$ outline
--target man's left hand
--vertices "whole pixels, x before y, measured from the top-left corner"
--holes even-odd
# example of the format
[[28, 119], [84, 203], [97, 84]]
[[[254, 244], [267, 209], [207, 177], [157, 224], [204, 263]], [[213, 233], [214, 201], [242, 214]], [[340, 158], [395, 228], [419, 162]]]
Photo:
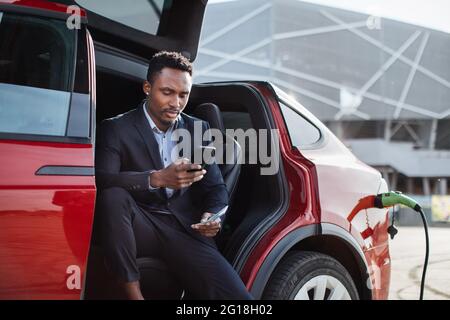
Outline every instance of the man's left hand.
[[192, 228], [197, 231], [204, 236], [208, 237], [212, 237], [216, 236], [219, 231], [221, 227], [220, 218], [214, 221], [208, 222], [206, 222], [207, 218], [213, 215], [211, 214], [213, 213], [205, 212], [202, 216], [201, 222], [196, 224], [191, 225]]

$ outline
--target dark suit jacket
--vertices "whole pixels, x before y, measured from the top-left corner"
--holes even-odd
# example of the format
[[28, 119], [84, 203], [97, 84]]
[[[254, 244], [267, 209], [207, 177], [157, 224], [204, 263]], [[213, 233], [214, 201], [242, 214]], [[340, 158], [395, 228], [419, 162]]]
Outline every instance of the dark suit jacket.
[[[100, 125], [97, 133], [95, 166], [96, 174], [96, 182], [99, 192], [104, 189], [114, 187], [124, 188], [130, 193], [140, 207], [149, 213], [155, 210], [169, 210], [176, 216], [189, 232], [208, 242], [212, 240], [203, 236], [199, 236], [198, 232], [191, 229], [190, 225], [199, 222], [203, 212], [216, 212], [228, 204], [228, 193], [218, 166], [214, 164], [206, 166], [207, 172], [203, 179], [187, 188], [176, 190], [171, 198], [168, 198], [163, 188], [153, 191], [149, 190], [148, 176], [150, 171], [162, 169], [163, 165], [160, 155], [158, 145], [141, 105], [135, 109], [110, 119], [104, 120]], [[202, 133], [209, 128], [208, 123], [182, 113], [177, 128], [187, 129], [190, 133], [193, 141], [194, 121], [202, 121]], [[202, 144], [207, 145], [208, 141]]]

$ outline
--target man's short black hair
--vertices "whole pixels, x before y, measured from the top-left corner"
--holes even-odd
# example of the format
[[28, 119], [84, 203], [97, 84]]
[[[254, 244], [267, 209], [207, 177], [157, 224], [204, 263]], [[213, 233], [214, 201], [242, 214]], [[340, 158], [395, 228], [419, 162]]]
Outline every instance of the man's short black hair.
[[147, 75], [147, 80], [151, 83], [153, 83], [156, 74], [160, 72], [164, 68], [171, 68], [180, 70], [188, 72], [192, 77], [192, 65], [190, 61], [180, 53], [174, 52], [160, 51], [152, 56], [151, 60], [149, 61], [149, 65]]

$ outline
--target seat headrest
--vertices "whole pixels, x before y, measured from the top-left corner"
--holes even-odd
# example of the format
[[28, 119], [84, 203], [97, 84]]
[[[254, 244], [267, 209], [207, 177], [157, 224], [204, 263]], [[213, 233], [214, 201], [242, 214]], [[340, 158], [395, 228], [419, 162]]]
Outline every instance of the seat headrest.
[[203, 103], [199, 105], [193, 110], [193, 115], [209, 123], [211, 128], [212, 128], [218, 129], [225, 133], [225, 128], [220, 110], [218, 106], [212, 103]]

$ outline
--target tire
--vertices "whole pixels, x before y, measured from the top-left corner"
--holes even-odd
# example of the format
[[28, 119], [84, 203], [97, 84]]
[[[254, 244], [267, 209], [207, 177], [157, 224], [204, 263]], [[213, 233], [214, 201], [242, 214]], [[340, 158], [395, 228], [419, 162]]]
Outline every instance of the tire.
[[280, 300], [359, 300], [359, 295], [355, 285], [348, 271], [335, 259], [327, 255], [315, 252], [301, 251], [294, 251], [286, 255], [275, 269], [267, 285], [263, 295], [263, 299]]

